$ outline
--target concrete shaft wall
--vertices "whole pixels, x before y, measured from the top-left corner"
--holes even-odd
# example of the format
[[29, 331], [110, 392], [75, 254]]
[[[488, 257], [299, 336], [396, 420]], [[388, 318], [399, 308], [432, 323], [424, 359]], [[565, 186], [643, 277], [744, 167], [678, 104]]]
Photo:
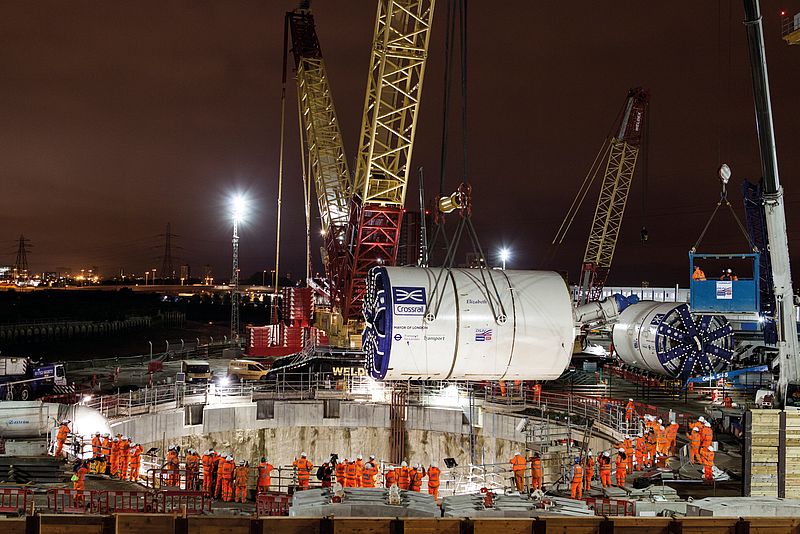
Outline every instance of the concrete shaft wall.
[[[274, 418], [258, 419], [256, 403], [203, 407], [203, 424], [185, 425], [185, 409], [143, 415], [112, 424], [112, 430], [129, 436], [148, 447], [163, 447], [172, 443], [195, 448], [202, 452], [212, 446], [216, 451], [229, 453], [238, 459], [248, 459], [252, 463], [265, 455], [275, 466], [290, 464], [302, 451], [317, 465], [335, 452], [342, 458], [373, 454], [384, 461], [390, 457], [390, 426], [389, 405], [341, 401], [338, 417], [324, 417], [324, 401], [274, 401]], [[406, 425], [406, 456], [409, 462], [419, 462], [426, 465], [433, 461], [441, 463], [444, 457], [454, 457], [460, 466], [469, 463], [469, 425], [465, 423], [461, 408], [408, 407]], [[515, 429], [520, 419], [512, 415], [482, 412], [482, 427], [476, 428], [477, 463], [507, 463], [515, 451], [525, 451], [525, 435]], [[608, 442], [594, 437], [590, 445], [596, 450], [609, 446]]]

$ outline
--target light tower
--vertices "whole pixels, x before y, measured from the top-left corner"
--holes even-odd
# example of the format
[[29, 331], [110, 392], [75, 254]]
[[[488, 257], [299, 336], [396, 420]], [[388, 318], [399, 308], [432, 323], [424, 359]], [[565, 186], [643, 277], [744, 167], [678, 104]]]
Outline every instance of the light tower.
[[500, 249], [499, 254], [502, 264], [502, 270], [506, 270], [506, 263], [510, 258], [510, 250], [504, 247]]
[[242, 196], [238, 195], [233, 198], [232, 203], [233, 232], [232, 241], [232, 272], [230, 284], [231, 288], [231, 340], [238, 346], [240, 337], [239, 332], [240, 321], [239, 318], [239, 268], [238, 253], [239, 243], [238, 226], [243, 218], [246, 206], [246, 201]]

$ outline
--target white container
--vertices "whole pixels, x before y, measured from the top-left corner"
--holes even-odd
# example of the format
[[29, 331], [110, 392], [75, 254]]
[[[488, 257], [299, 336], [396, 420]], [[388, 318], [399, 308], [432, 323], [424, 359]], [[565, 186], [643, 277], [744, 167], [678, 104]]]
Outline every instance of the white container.
[[[452, 269], [449, 273], [441, 268], [377, 267], [369, 273], [364, 304], [366, 326], [363, 339], [369, 373], [376, 379], [397, 380], [549, 380], [559, 377], [570, 362], [575, 335], [573, 308], [567, 286], [561, 276], [555, 272], [535, 271]], [[436, 279], [442, 271], [441, 279], [435, 293]], [[499, 303], [492, 285], [493, 280], [500, 298]]]
[[733, 355], [733, 340], [732, 327], [723, 316], [692, 314], [687, 304], [642, 301], [627, 307], [619, 316], [613, 328], [613, 343], [617, 354], [623, 362], [638, 369], [661, 375], [684, 379], [699, 374], [708, 374], [719, 371], [729, 363]]

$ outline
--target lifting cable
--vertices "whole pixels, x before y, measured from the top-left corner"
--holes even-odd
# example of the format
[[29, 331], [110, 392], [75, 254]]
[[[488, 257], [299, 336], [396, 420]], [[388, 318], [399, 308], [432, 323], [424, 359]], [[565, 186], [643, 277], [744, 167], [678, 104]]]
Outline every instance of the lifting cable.
[[696, 252], [710, 225], [717, 213], [719, 209], [723, 204], [728, 207], [739, 229], [742, 233], [752, 251], [758, 252], [750, 236], [746, 231], [727, 197], [727, 191], [726, 184], [723, 182], [720, 198], [715, 207], [700, 235], [695, 243], [691, 248], [691, 252]]

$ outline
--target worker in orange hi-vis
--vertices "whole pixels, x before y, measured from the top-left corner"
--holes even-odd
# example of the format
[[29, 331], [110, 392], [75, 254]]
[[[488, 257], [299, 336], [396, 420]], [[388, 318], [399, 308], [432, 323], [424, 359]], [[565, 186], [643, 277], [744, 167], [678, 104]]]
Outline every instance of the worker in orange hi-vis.
[[221, 466], [221, 473], [220, 477], [222, 481], [222, 498], [224, 502], [230, 502], [233, 498], [233, 488], [234, 466], [233, 457], [229, 455]]
[[630, 436], [625, 436], [625, 439], [623, 441], [623, 447], [625, 451], [628, 464], [627, 465], [627, 472], [633, 472], [634, 446]]
[[713, 440], [713, 431], [710, 422], [706, 421], [703, 426], [700, 430], [701, 444], [701, 448], [706, 448], [712, 444]]
[[55, 456], [58, 457], [62, 456], [62, 451], [65, 443], [70, 432], [69, 423], [70, 425], [71, 421], [65, 418], [61, 423], [57, 432], [56, 439], [56, 443]]
[[211, 479], [212, 463], [213, 460], [212, 451], [206, 450], [201, 457], [200, 461], [202, 468], [202, 492], [208, 493]]
[[298, 482], [300, 490], [307, 490], [309, 487], [310, 473], [314, 465], [308, 460], [305, 452], [302, 452], [300, 458], [295, 460], [293, 464], [297, 471]]
[[675, 422], [672, 422], [667, 429], [668, 445], [668, 455], [675, 455], [676, 451], [677, 435], [679, 429], [679, 425]]
[[699, 266], [695, 265], [694, 270], [692, 274], [692, 280], [697, 281], [704, 281], [706, 280], [706, 276], [704, 272]]
[[383, 486], [386, 488], [391, 488], [391, 486], [396, 484], [397, 477], [396, 476], [396, 468], [388, 468], [384, 474], [383, 479]]
[[500, 392], [501, 396], [505, 397], [507, 392], [505, 382], [502, 380], [500, 380], [499, 383]]
[[135, 443], [131, 443], [129, 450], [129, 475], [128, 479], [134, 482], [138, 482], [141, 462], [141, 455], [143, 451], [142, 445]]
[[625, 486], [626, 477], [627, 471], [627, 460], [626, 455], [624, 449], [620, 448], [618, 451], [615, 461], [616, 475], [616, 486], [621, 488]]
[[526, 466], [525, 458], [521, 456], [519, 452], [515, 451], [513, 457], [508, 461], [511, 463], [514, 476], [514, 479], [517, 491], [521, 493], [524, 492], [525, 486], [524, 481], [524, 477]]
[[714, 459], [715, 455], [714, 450], [712, 446], [709, 446], [703, 449], [702, 454], [703, 473], [704, 473], [703, 479], [707, 481], [713, 480], [713, 471]]
[[375, 488], [376, 478], [378, 470], [372, 462], [368, 462], [363, 466], [361, 475], [362, 477], [361, 487], [368, 488]]
[[428, 483], [428, 493], [433, 496], [435, 501], [438, 500], [438, 492], [440, 485], [441, 470], [438, 467], [436, 462], [431, 463], [427, 472], [429, 480]]
[[533, 400], [536, 404], [540, 402], [542, 388], [540, 383], [536, 382], [533, 386]]
[[653, 467], [656, 462], [657, 440], [655, 431], [651, 429], [646, 436], [647, 449], [648, 459], [648, 467]]
[[421, 492], [422, 483], [423, 479], [426, 475], [424, 467], [418, 464], [414, 464], [413, 468], [410, 472], [410, 476], [409, 489], [416, 492]]
[[180, 487], [180, 481], [179, 460], [177, 446], [173, 445], [169, 445], [167, 453], [164, 468], [167, 474], [167, 483], [172, 486], [176, 487]]
[[[271, 484], [271, 473], [274, 468], [271, 464], [267, 462], [266, 458], [262, 457], [259, 465], [258, 466], [258, 472], [257, 493], [260, 494], [268, 492]], [[339, 480], [337, 476], [337, 481]]]
[[611, 485], [611, 462], [610, 453], [606, 450], [599, 459], [599, 469], [601, 484], [603, 488], [610, 487]]
[[197, 483], [199, 475], [200, 465], [200, 456], [196, 450], [192, 448], [189, 448], [185, 457], [186, 471], [186, 485], [185, 490], [194, 491], [197, 489]]
[[637, 470], [642, 470], [645, 468], [647, 461], [647, 446], [646, 441], [642, 433], [639, 433], [635, 441], [634, 454], [635, 452], [635, 462]]
[[118, 437], [114, 437], [111, 443], [110, 460], [110, 475], [113, 477], [117, 475], [119, 467], [119, 453], [120, 441]]
[[660, 455], [668, 455], [668, 451], [669, 441], [667, 432], [664, 426], [660, 426], [657, 431], [656, 437], [657, 441], [656, 452]]
[[78, 469], [72, 477], [73, 485], [73, 489], [76, 493], [73, 499], [73, 504], [76, 506], [83, 506], [85, 503], [84, 494], [82, 493], [85, 489], [85, 477], [89, 470], [86, 461], [83, 461]]
[[407, 462], [403, 461], [398, 469], [395, 470], [398, 488], [404, 490], [409, 490], [410, 478], [410, 474]]
[[626, 405], [626, 422], [628, 423], [635, 422], [634, 413], [635, 415], [635, 403], [631, 397]]
[[356, 470], [355, 475], [355, 487], [362, 487], [362, 482], [363, 465], [364, 467], [363, 461], [363, 457], [360, 453], [356, 458], [355, 463]]
[[531, 466], [531, 491], [537, 490], [542, 488], [542, 463], [541, 458], [539, 452], [534, 452], [533, 457], [530, 458]]
[[693, 465], [697, 461], [698, 463], [701, 459], [700, 455], [701, 439], [699, 428], [693, 427], [691, 431], [687, 436], [689, 440], [690, 456], [690, 461]]
[[346, 478], [346, 466], [348, 462], [348, 458], [344, 458], [336, 462], [335, 469], [335, 475], [336, 481], [343, 487], [345, 486]]
[[583, 484], [584, 484], [583, 477], [583, 469], [580, 458], [576, 457], [572, 468], [571, 479], [571, 497], [574, 499], [578, 499], [582, 498]]
[[591, 483], [594, 473], [595, 464], [595, 460], [592, 449], [589, 449], [586, 456], [585, 461], [585, 473], [584, 471], [585, 491], [588, 492], [591, 488]]
[[120, 441], [119, 452], [119, 466], [118, 470], [120, 479], [127, 480], [129, 463], [129, 457], [130, 441], [127, 436], [123, 436], [122, 440]]
[[235, 496], [234, 501], [243, 503], [247, 501], [247, 491], [249, 479], [249, 468], [244, 460], [241, 460], [238, 467], [235, 470]]
[[345, 482], [344, 487], [357, 487], [356, 476], [357, 478], [357, 465], [355, 461], [346, 463], [345, 472]]
[[102, 443], [101, 434], [100, 432], [96, 432], [93, 437], [91, 441], [93, 458], [97, 458], [97, 457], [101, 456]]

